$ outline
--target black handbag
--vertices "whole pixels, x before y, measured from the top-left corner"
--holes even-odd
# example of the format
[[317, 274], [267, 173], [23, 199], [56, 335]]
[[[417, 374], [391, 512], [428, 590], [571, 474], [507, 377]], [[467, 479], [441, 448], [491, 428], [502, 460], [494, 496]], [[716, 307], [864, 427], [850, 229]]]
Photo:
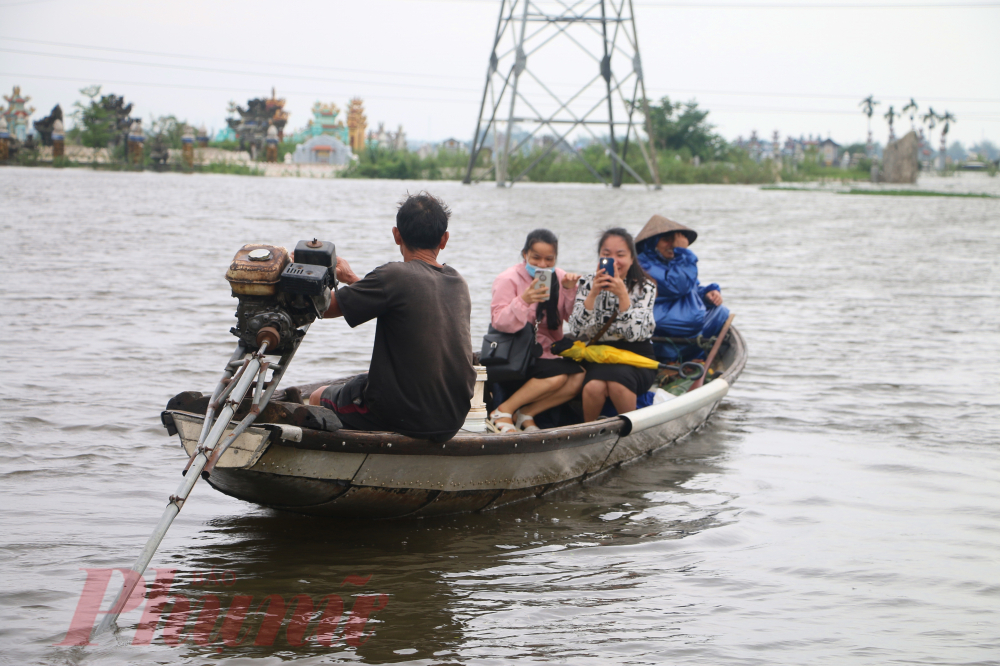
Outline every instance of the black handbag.
[[503, 382], [523, 380], [537, 357], [541, 356], [541, 346], [536, 342], [537, 324], [528, 322], [522, 329], [515, 333], [505, 333], [497, 330], [491, 325], [483, 339], [483, 344], [480, 355], [480, 364], [486, 367], [489, 382]]

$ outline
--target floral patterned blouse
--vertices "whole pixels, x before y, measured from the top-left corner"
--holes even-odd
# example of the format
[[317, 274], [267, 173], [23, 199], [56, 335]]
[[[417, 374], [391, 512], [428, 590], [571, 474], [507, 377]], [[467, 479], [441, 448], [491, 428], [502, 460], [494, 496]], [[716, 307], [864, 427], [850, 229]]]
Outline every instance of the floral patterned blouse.
[[[651, 281], [645, 280], [632, 288], [629, 293], [631, 304], [628, 310], [619, 313], [617, 319], [602, 336], [601, 341], [615, 341], [638, 342], [651, 338], [655, 328], [654, 305], [656, 294], [656, 285]], [[618, 312], [618, 297], [606, 290], [600, 293], [596, 298], [593, 312], [585, 309], [585, 301], [593, 287], [594, 274], [589, 274], [580, 278], [573, 310], [568, 322], [572, 335], [578, 339], [591, 339], [617, 310]]]

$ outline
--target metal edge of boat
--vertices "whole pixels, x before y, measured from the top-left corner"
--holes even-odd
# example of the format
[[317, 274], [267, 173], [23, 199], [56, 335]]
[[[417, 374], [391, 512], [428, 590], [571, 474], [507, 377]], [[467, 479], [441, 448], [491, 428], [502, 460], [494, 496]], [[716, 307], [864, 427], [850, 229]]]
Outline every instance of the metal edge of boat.
[[[502, 435], [460, 432], [451, 440], [440, 445], [395, 434], [342, 430], [328, 432], [284, 424], [258, 424], [248, 429], [221, 458], [208, 480], [213, 487], [228, 495], [263, 506], [307, 514], [369, 519], [430, 516], [490, 509], [545, 494], [590, 479], [681, 439], [704, 424], [744, 369], [747, 355], [744, 338], [733, 327], [720, 359], [724, 370], [718, 378], [683, 396], [622, 415], [593, 422], [527, 433]], [[169, 409], [161, 415], [168, 432], [176, 431], [187, 454], [194, 452], [204, 415]]]

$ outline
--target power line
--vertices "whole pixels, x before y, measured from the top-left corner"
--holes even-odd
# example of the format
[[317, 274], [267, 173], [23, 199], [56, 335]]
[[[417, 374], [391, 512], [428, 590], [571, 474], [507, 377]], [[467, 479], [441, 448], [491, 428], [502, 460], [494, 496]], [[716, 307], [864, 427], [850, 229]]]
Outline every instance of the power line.
[[[689, 9], [775, 9], [798, 10], [824, 9], [849, 10], [886, 9], [987, 9], [1000, 7], [1000, 3], [886, 3], [864, 4], [855, 3], [841, 4], [827, 2], [794, 4], [790, 3], [726, 3], [710, 2], [706, 3], [690, 2], [670, 2], [640, 1], [633, 4], [641, 7], [670, 9], [674, 8]], [[498, 0], [394, 0], [403, 2], [438, 3], [451, 3], [489, 5], [496, 5]], [[19, 0], [0, 5], [0, 9], [9, 7], [40, 4], [57, 0]]]
[[793, 10], [820, 9], [864, 10], [873, 9], [987, 9], [1000, 7], [1000, 3], [960, 3], [956, 4], [938, 3], [903, 4], [837, 4], [827, 3], [805, 4], [769, 3], [749, 3], [745, 4], [727, 3], [712, 3], [636, 2], [640, 6], [654, 8], [716, 9], [720, 8], [731, 9], [789, 9]]
[[[753, 2], [749, 3], [689, 2], [660, 2], [640, 0], [633, 5], [647, 8], [716, 9], [777, 9], [800, 10], [823, 9], [852, 10], [883, 9], [990, 9], [1000, 7], [1000, 3], [876, 3], [872, 4], [848, 3], [843, 4], [826, 2], [820, 3], [767, 3]], [[445, 2], [465, 4], [497, 4], [497, 0], [394, 0], [406, 2]]]
[[[856, 115], [860, 112], [853, 110], [838, 110], [773, 108], [744, 106], [721, 106], [708, 110], [712, 112], [729, 113], [770, 113], [782, 115], [798, 115], [802, 114], [819, 115]], [[180, 84], [154, 83], [139, 81], [126, 81], [104, 80], [102, 84], [123, 85], [157, 88], [198, 90], [215, 92], [220, 91], [251, 94], [258, 93], [260, 89]], [[470, 104], [476, 101], [472, 98], [452, 99], [408, 97], [393, 95], [365, 95], [370, 99], [377, 99], [439, 103], [444, 102], [461, 104], [466, 103]], [[4, 72], [0, 72], [0, 76], [20, 77], [34, 79], [67, 81], [79, 83], [91, 83], [93, 80], [82, 77], [73, 77]], [[963, 118], [978, 120], [1000, 119], [1000, 115], [980, 114], [962, 114]], [[284, 90], [285, 94], [317, 96], [328, 94], [312, 91]]]
[[[748, 91], [729, 91], [698, 89], [681, 89], [675, 88], [670, 91], [658, 91], [658, 94], [666, 94], [679, 93], [712, 95], [710, 94], [741, 96], [815, 99], [846, 100], [858, 101], [864, 95], [792, 93], [758, 92]], [[917, 98], [934, 102], [953, 103], [1000, 103], [1000, 98], [949, 98], [920, 95], [879, 95], [883, 98], [905, 100], [912, 98]]]
[[[287, 78], [311, 81], [347, 84], [387, 86], [437, 90], [475, 94], [474, 89], [421, 84], [313, 77], [273, 72], [261, 72], [157, 63], [136, 62], [110, 58], [101, 58], [1, 48], [0, 51], [38, 56], [77, 60], [81, 59], [122, 65], [147, 66], [164, 69], [172, 69], [253, 76]], [[678, 93], [693, 94], [813, 99], [854, 100], [860, 97], [855, 94], [823, 94], [717, 90], [709, 89], [672, 89], [658, 89], [657, 94], [673, 95]], [[196, 59], [203, 62], [207, 60], [234, 61], [226, 58], [209, 58], [179, 54], [122, 49], [14, 38], [0, 36], [4, 39], [61, 46], [170, 57]], [[882, 95], [888, 98], [906, 99], [915, 97], [940, 103], [1000, 103], [1000, 98], [966, 98], [938, 97], [926, 95]], [[353, 71], [362, 72], [367, 70], [344, 70], [322, 67], [334, 71]], [[441, 77], [428, 75], [428, 78], [447, 78], [453, 80], [457, 77]], [[280, 66], [297, 67], [289, 62]]]
[[[870, 4], [850, 3], [843, 4], [826, 2], [822, 3], [767, 3], [753, 2], [749, 3], [689, 2], [660, 2], [639, 0], [633, 4], [637, 6], [651, 8], [716, 9], [720, 8], [733, 9], [788, 9], [792, 10], [809, 9], [832, 9], [855, 10], [878, 9], [962, 9], [993, 8], [1000, 7], [1000, 3], [881, 3]], [[497, 4], [497, 0], [394, 0], [405, 2], [437, 2], [468, 4]]]
[[[237, 93], [260, 94], [260, 88], [241, 88], [217, 86], [201, 86], [186, 84], [153, 83], [146, 81], [119, 81], [103, 79], [101, 85], [125, 85], [157, 88], [199, 90], [216, 92], [221, 91]], [[5, 76], [34, 79], [66, 81], [86, 84], [95, 82], [93, 78], [44, 75], [7, 72], [0, 72], [0, 76]], [[443, 102], [458, 103], [470, 103], [475, 101], [470, 99], [446, 99], [438, 98], [430, 99], [418, 97], [404, 97], [396, 95], [364, 95], [368, 99], [380, 99], [439, 103]], [[315, 96], [329, 96], [330, 92], [303, 91], [283, 89], [283, 94], [289, 94]]]
[[[414, 77], [454, 80], [461, 77], [410, 72], [359, 69], [294, 63], [254, 61], [241, 58], [208, 57], [197, 55], [128, 49], [93, 45], [30, 39], [0, 35], [0, 40], [5, 40], [44, 45], [111, 52], [202, 61], [210, 60], [220, 62], [229, 62], [276, 67], [292, 67], [298, 69], [310, 69], [327, 71], [398, 76], [416, 76]], [[473, 77], [463, 77], [470, 81]]]
[[[685, 9], [702, 10], [706, 9], [755, 10], [846, 10], [941, 9], [993, 9], [1000, 8], [1000, 3], [905, 3], [849, 4], [819, 3], [796, 4], [784, 3], [724, 3], [710, 2], [706, 3], [684, 2], [635, 2], [636, 6], [651, 9]], [[497, 0], [387, 0], [390, 1], [432, 3], [457, 3], [464, 4], [495, 5]], [[40, 4], [59, 0], [20, 0], [0, 5], [0, 9], [11, 7]]]
[[20, 1], [13, 2], [2, 4], [0, 4], [0, 9], [8, 7], [18, 6], [23, 5], [32, 5], [55, 1], [56, 0], [22, 0]]
[[398, 87], [412, 87], [455, 92], [470, 92], [469, 89], [401, 83], [324, 78], [289, 74], [280, 74], [268, 72], [257, 72], [161, 63], [133, 62], [99, 57], [49, 53], [6, 48], [0, 47], [0, 52], [75, 60], [83, 60], [123, 65], [151, 67], [155, 68], [228, 74], [248, 76], [277, 77], [327, 83], [332, 83], [389, 86]]
[[[812, 109], [797, 109], [739, 106], [722, 106], [711, 109], [712, 113], [764, 113], [801, 115], [799, 114], [820, 115], [829, 115], [860, 116], [861, 112], [857, 110], [834, 110]], [[990, 120], [995, 119], [1000, 120], [1000, 114], [976, 113], [962, 114], [962, 118], [978, 120]]]

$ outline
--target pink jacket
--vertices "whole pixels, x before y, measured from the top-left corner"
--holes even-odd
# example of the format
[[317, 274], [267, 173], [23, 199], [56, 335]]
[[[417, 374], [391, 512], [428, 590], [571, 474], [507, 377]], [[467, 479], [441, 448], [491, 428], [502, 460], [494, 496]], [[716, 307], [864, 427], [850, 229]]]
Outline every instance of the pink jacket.
[[[538, 304], [527, 305], [520, 296], [528, 287], [533, 279], [528, 273], [523, 262], [503, 271], [494, 281], [492, 291], [491, 318], [493, 327], [502, 332], [513, 333], [523, 328], [525, 324], [534, 321]], [[554, 276], [560, 283], [558, 310], [561, 319], [566, 322], [572, 313], [577, 290], [576, 284], [570, 289], [562, 288], [561, 282], [567, 273], [556, 267]], [[562, 326], [554, 330], [549, 328], [544, 317], [539, 324], [536, 340], [542, 345], [543, 353], [542, 358], [552, 359], [559, 358], [550, 351], [551, 343], [563, 339]]]

